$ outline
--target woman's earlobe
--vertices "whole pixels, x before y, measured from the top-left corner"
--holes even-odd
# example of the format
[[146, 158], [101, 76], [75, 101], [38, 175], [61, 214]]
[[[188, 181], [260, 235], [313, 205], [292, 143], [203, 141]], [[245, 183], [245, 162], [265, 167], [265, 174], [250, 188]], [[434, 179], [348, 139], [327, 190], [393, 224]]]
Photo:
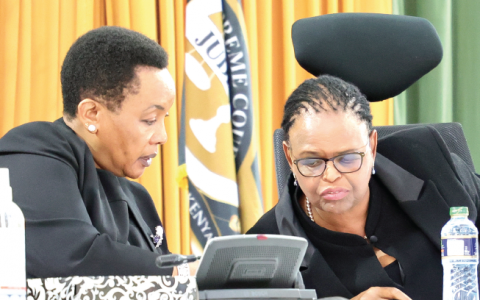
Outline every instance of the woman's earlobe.
[[283, 147], [284, 152], [286, 159], [290, 166], [291, 168], [292, 166], [292, 161], [289, 150], [290, 150], [289, 145], [284, 141], [282, 145]]
[[378, 142], [378, 134], [376, 130], [374, 129], [373, 129], [369, 137], [370, 141], [370, 148], [372, 152], [372, 156], [375, 161], [375, 159], [377, 150]]

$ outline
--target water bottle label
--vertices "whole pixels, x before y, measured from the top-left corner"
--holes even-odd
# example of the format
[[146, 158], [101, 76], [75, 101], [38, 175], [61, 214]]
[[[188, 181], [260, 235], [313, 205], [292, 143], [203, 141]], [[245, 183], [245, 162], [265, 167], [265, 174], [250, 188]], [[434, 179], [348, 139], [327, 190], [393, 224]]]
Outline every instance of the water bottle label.
[[26, 288], [4, 288], [0, 289], [0, 300], [25, 300], [26, 298]]
[[25, 299], [26, 285], [25, 254], [25, 237], [23, 228], [8, 228], [0, 227], [0, 240], [1, 244], [0, 251], [0, 299], [6, 295], [9, 295], [10, 299], [18, 299], [13, 296], [15, 295], [23, 295], [23, 299]]
[[441, 251], [442, 257], [462, 256], [471, 257], [476, 257], [478, 254], [477, 244], [478, 246], [477, 237], [475, 236], [470, 236], [464, 237], [466, 236], [459, 237], [451, 236], [449, 237], [442, 237], [441, 244]]

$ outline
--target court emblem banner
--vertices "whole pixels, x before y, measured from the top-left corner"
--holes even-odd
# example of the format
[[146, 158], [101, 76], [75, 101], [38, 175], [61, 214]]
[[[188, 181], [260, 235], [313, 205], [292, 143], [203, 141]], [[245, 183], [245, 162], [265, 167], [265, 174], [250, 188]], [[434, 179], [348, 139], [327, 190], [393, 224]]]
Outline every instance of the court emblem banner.
[[195, 254], [201, 252], [208, 239], [215, 236], [238, 234], [250, 228], [263, 212], [258, 167], [258, 152], [255, 133], [249, 62], [241, 3], [236, 0], [192, 0], [187, 3], [186, 8], [185, 76], [182, 106], [182, 135], [184, 139], [184, 162], [188, 180], [191, 228], [193, 233], [192, 248]]

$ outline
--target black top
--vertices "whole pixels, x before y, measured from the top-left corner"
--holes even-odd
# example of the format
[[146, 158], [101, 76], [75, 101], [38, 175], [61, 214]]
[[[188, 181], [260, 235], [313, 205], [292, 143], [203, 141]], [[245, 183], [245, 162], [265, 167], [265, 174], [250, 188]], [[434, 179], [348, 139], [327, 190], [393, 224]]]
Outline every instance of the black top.
[[108, 171], [96, 169], [93, 157], [85, 142], [81, 139], [64, 123], [62, 118], [53, 123], [36, 122], [23, 125], [13, 129], [0, 140], [0, 167], [10, 169], [10, 181], [13, 192], [13, 201], [21, 208], [26, 220], [26, 250], [27, 276], [31, 278], [60, 277], [77, 275], [82, 276], [107, 275], [172, 275], [172, 268], [160, 269], [155, 266], [155, 260], [158, 255], [169, 253], [165, 237], [160, 248], [155, 248], [150, 235], [155, 235], [155, 227], [162, 225], [152, 200], [145, 188], [139, 184], [117, 176]]
[[[436, 247], [399, 207], [392, 195], [376, 177], [372, 176], [369, 184], [370, 192], [370, 197], [368, 213], [365, 229], [367, 237], [376, 243], [370, 242], [357, 235], [332, 231], [324, 228], [311, 221], [299, 204], [298, 200], [303, 193], [300, 188], [292, 189], [292, 198], [298, 201], [292, 201], [294, 211], [308, 238], [323, 256], [330, 269], [334, 272], [351, 295], [345, 294], [341, 296], [350, 297], [355, 296], [373, 286], [386, 286], [395, 287], [403, 291], [414, 299], [441, 299], [443, 271], [440, 259], [440, 252]], [[380, 264], [372, 247], [374, 246], [398, 260], [382, 269]], [[406, 261], [415, 262], [415, 269], [422, 272], [410, 272], [411, 263], [401, 263]], [[425, 286], [434, 287], [430, 290], [421, 288]], [[408, 277], [404, 276], [407, 271]]]

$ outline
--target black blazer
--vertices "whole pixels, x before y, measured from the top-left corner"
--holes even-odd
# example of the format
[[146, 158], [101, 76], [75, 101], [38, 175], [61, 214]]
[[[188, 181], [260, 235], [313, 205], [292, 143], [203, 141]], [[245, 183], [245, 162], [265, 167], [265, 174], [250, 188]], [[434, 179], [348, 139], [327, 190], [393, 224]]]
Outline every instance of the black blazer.
[[[469, 218], [479, 226], [479, 222], [477, 217], [479, 206], [480, 181], [476, 174], [470, 172], [468, 167], [458, 156], [450, 153], [440, 135], [434, 128], [427, 126], [397, 132], [379, 140], [377, 155], [375, 162], [376, 176], [397, 200], [399, 205], [408, 216], [438, 248], [440, 261], [440, 233], [443, 226], [449, 219], [449, 206], [468, 206], [470, 214]], [[290, 175], [289, 181], [276, 206], [262, 217], [247, 233], [281, 234], [299, 236], [308, 239], [293, 210], [290, 190], [293, 186], [293, 177]], [[324, 260], [321, 254], [310, 242], [302, 264], [303, 268], [311, 268], [302, 273], [307, 287], [317, 289], [318, 296], [336, 296], [335, 291], [343, 291], [344, 287], [334, 273], [319, 263], [310, 264], [311, 260], [317, 262]], [[316, 270], [315, 281], [305, 276], [311, 276], [312, 270]]]
[[0, 167], [9, 168], [14, 201], [21, 208], [26, 220], [26, 251], [27, 277], [48, 277], [110, 275], [172, 275], [172, 268], [160, 269], [155, 266], [155, 258], [161, 254], [169, 253], [165, 237], [160, 248], [155, 248], [151, 236], [155, 234], [155, 226], [162, 226], [152, 200], [145, 188], [137, 183], [115, 176], [111, 172], [96, 169], [92, 155], [85, 142], [81, 139], [64, 123], [62, 118], [53, 123], [45, 122], [36, 122], [23, 125], [13, 129], [0, 140]]

